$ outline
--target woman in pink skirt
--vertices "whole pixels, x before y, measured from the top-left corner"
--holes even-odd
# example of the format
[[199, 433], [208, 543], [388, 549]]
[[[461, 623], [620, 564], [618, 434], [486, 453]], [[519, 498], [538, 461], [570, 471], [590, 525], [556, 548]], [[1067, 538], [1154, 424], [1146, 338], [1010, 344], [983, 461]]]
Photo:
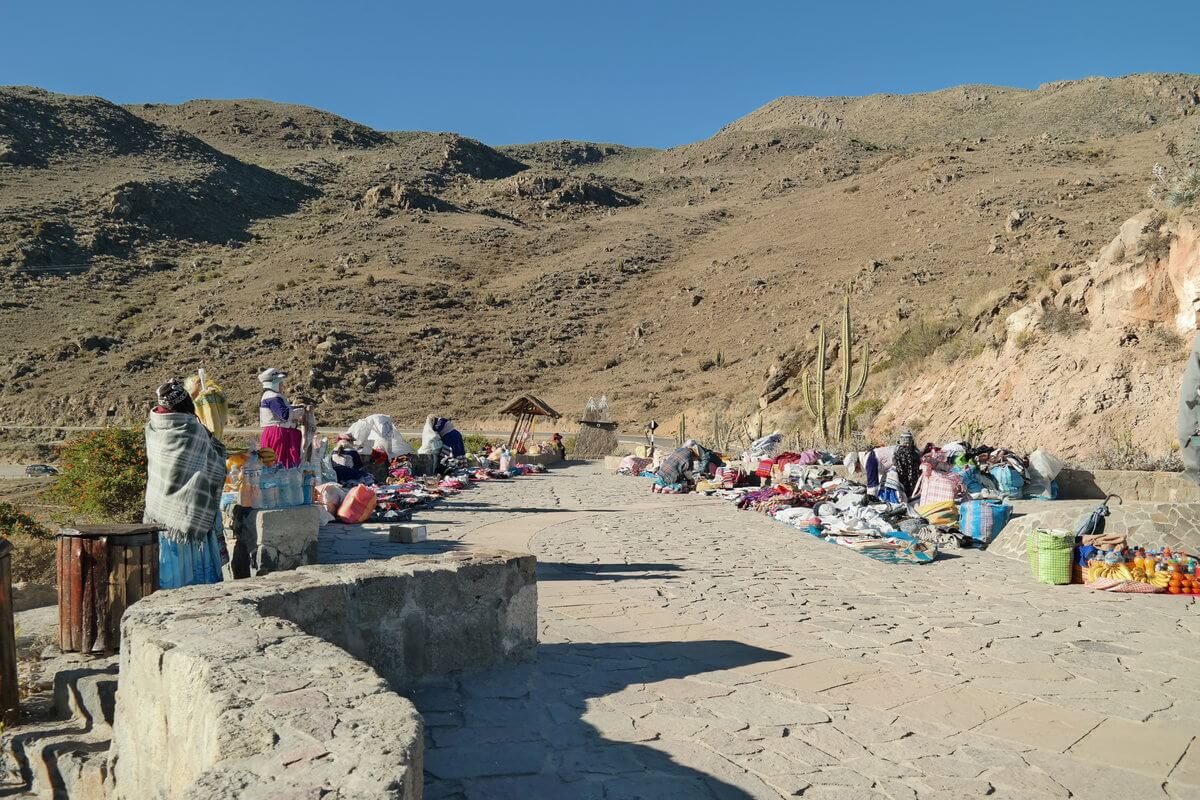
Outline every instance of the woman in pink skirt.
[[281, 392], [282, 383], [287, 374], [275, 368], [268, 368], [259, 374], [258, 378], [264, 389], [259, 408], [259, 416], [261, 428], [260, 448], [270, 448], [276, 453], [276, 465], [283, 467], [298, 467], [301, 462], [301, 445], [302, 437], [299, 425], [303, 418], [304, 407], [300, 406], [291, 406]]

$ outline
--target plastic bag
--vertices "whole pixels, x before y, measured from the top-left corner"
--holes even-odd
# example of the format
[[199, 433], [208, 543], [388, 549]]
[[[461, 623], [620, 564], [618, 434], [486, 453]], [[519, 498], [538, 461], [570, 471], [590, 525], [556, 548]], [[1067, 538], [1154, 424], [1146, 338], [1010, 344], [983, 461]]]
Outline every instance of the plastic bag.
[[1028, 461], [1027, 474], [1028, 479], [1024, 487], [1025, 494], [1030, 497], [1052, 499], [1056, 496], [1055, 488], [1052, 484], [1065, 465], [1062, 461], [1053, 455], [1039, 448], [1029, 455]]
[[331, 514], [336, 515], [345, 497], [345, 492], [339, 484], [335, 482], [321, 484], [315, 487], [314, 492], [314, 500]]
[[187, 379], [185, 386], [191, 395], [195, 406], [196, 415], [204, 426], [219, 440], [223, 440], [223, 435], [228, 419], [228, 405], [227, 398], [222, 388], [216, 383], [207, 379], [204, 370], [199, 370], [198, 374]]
[[373, 414], [357, 421], [348, 429], [348, 433], [353, 436], [357, 445], [366, 452], [376, 449], [383, 450], [390, 457], [413, 454], [414, 450], [409, 442], [397, 430], [391, 417], [383, 414]]

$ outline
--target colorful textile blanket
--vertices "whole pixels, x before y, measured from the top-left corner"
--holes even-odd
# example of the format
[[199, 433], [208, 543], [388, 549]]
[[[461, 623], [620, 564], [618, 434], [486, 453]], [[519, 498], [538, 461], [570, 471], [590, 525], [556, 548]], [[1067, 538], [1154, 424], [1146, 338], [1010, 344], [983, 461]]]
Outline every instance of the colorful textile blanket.
[[196, 542], [211, 533], [217, 516], [225, 478], [226, 448], [206, 430], [195, 415], [183, 413], [151, 413], [145, 429], [148, 469], [144, 522], [166, 526], [168, 537]]

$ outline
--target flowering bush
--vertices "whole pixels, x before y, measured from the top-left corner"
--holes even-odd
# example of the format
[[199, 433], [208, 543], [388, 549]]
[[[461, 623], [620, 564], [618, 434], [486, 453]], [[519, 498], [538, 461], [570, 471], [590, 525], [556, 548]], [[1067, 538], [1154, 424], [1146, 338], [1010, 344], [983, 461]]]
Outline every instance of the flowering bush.
[[66, 506], [72, 511], [96, 521], [140, 522], [143, 510], [147, 468], [144, 434], [140, 429], [111, 428], [87, 434], [65, 444], [60, 454], [60, 473], [49, 493], [50, 498]]
[[7, 537], [27, 537], [41, 539], [50, 539], [54, 536], [43, 526], [15, 505], [5, 502], [0, 502], [0, 535]]

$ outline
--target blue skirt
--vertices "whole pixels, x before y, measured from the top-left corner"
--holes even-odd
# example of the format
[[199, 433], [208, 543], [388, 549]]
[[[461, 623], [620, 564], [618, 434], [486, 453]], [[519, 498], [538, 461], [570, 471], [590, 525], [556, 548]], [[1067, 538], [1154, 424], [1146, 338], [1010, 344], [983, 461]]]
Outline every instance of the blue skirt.
[[212, 530], [200, 540], [188, 540], [160, 535], [159, 546], [159, 589], [170, 589], [190, 585], [222, 582], [222, 560], [219, 536], [223, 536], [222, 516], [218, 513]]

